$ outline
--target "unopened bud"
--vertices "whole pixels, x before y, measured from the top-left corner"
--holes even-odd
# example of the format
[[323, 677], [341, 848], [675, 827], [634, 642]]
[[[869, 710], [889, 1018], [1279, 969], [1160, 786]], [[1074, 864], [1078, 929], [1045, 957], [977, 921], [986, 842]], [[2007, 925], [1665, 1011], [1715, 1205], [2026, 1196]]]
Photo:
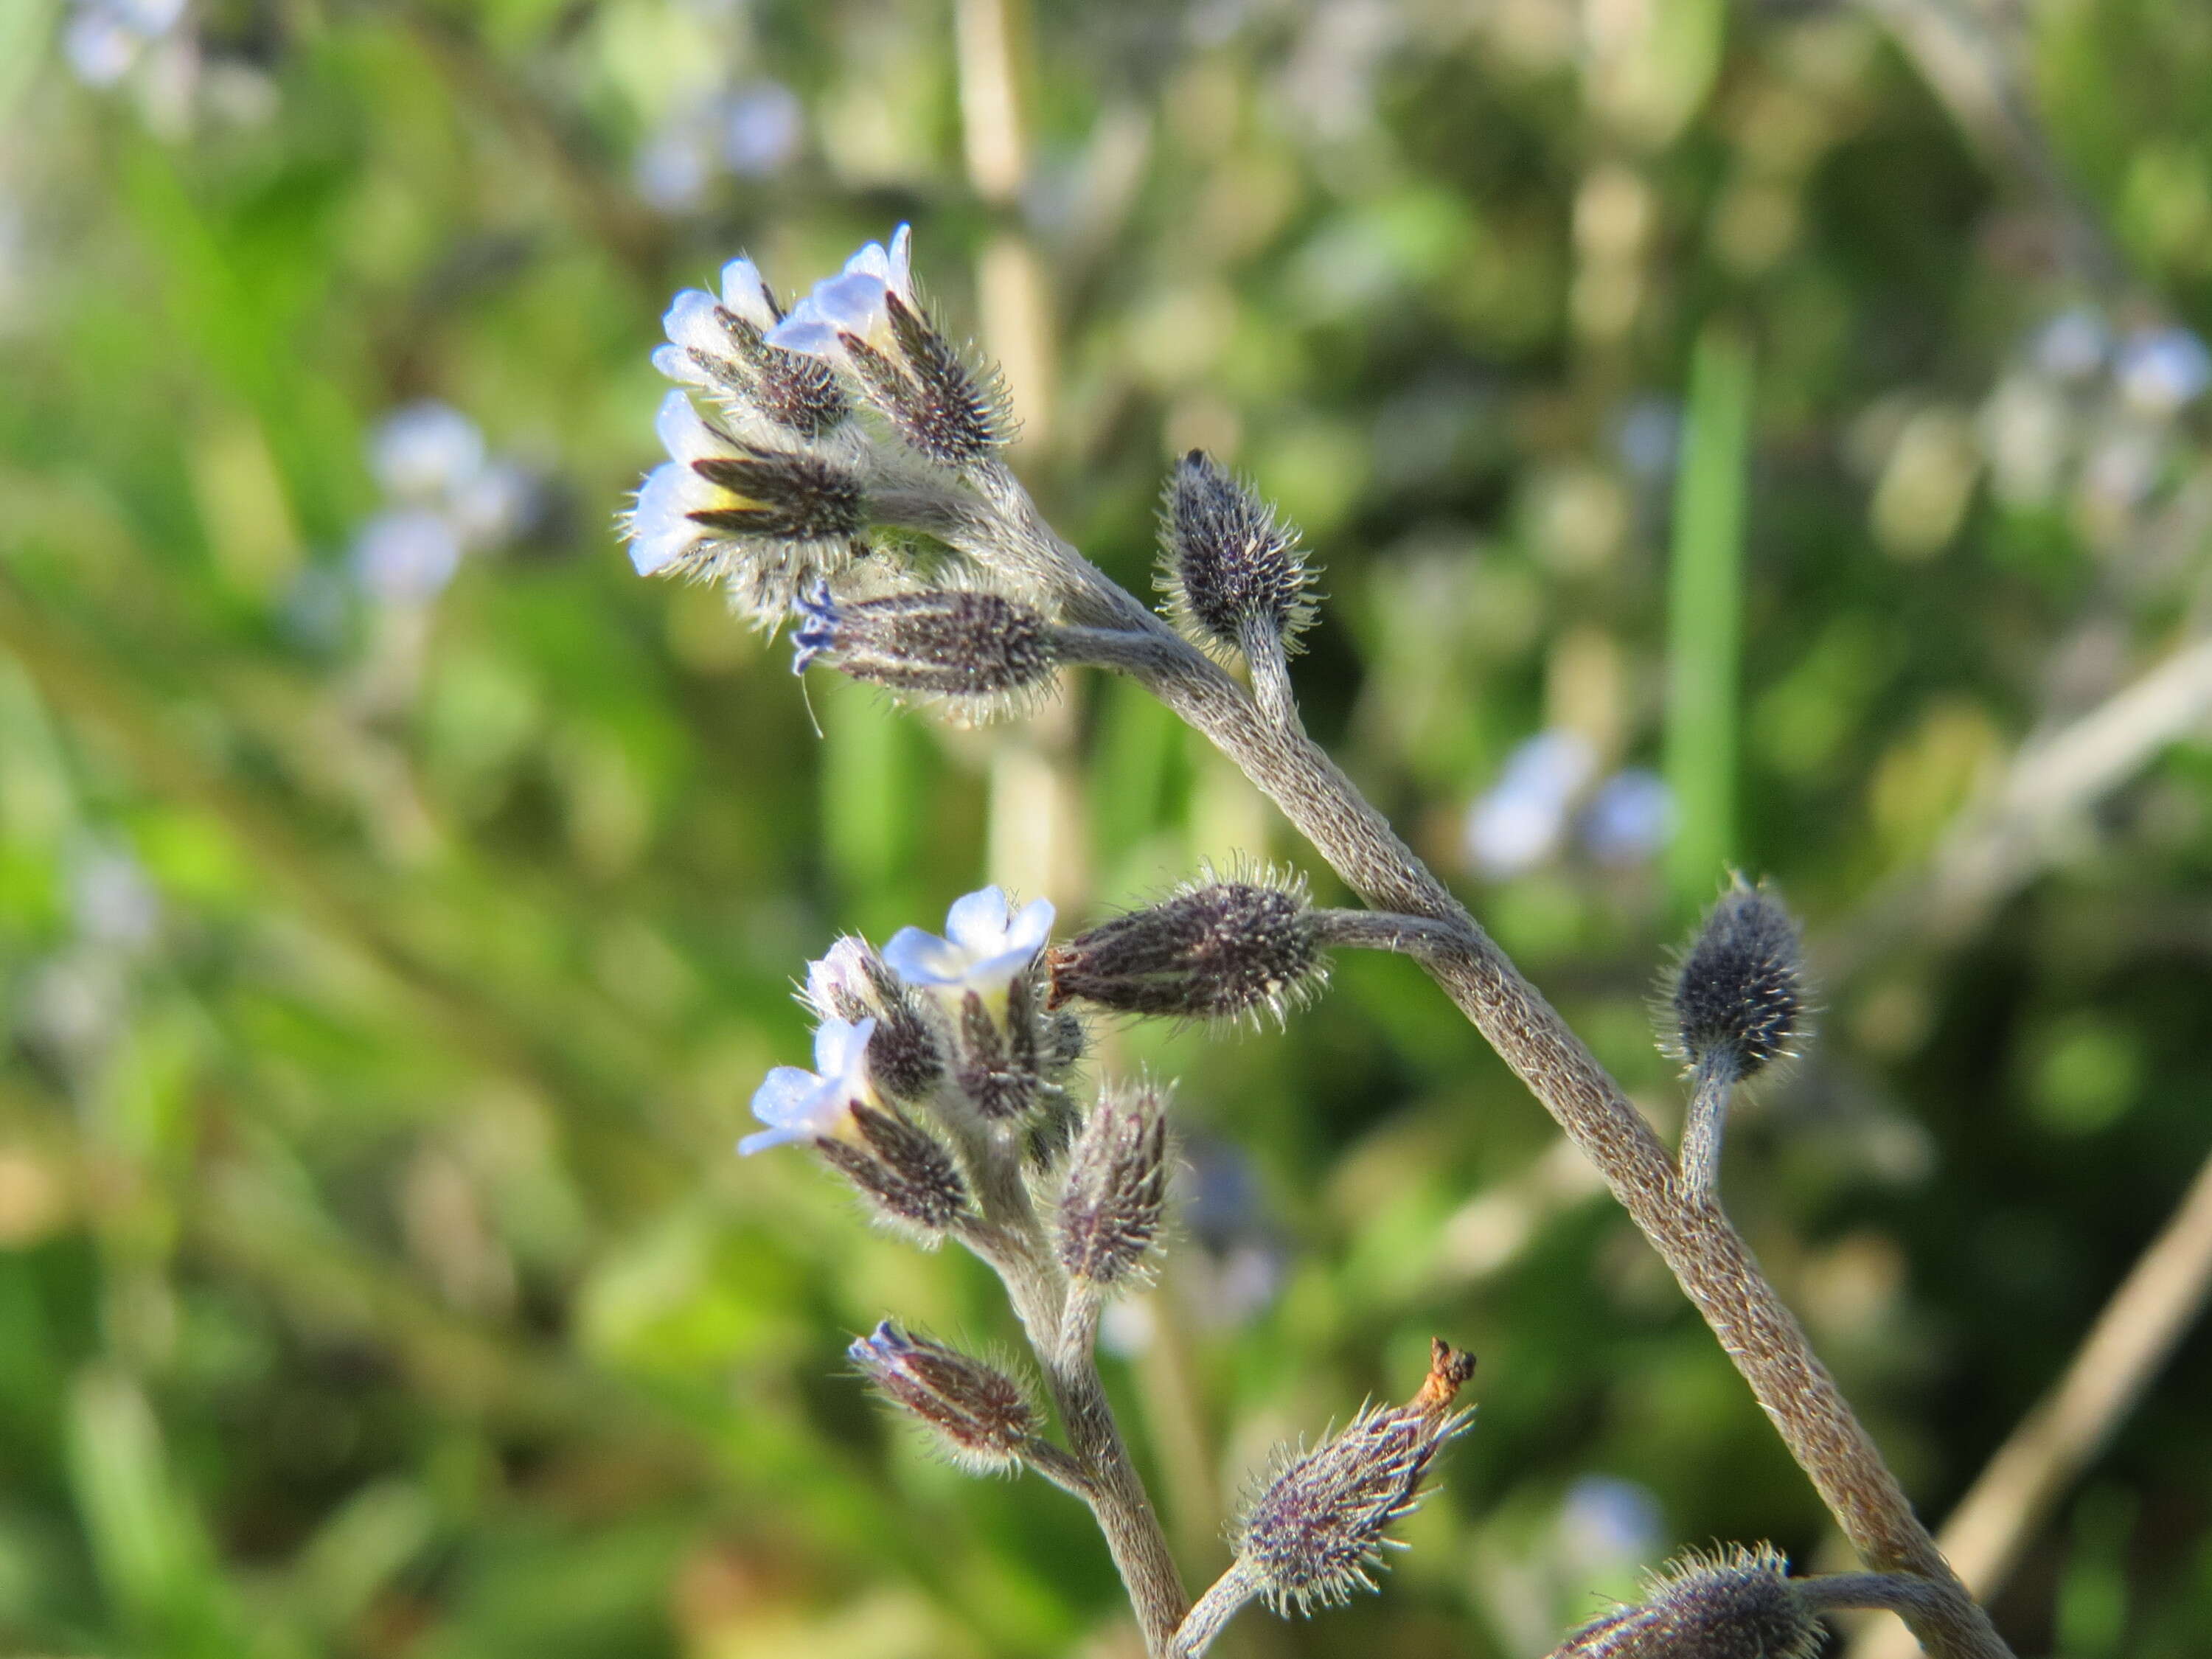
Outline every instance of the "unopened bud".
[[1304, 894], [1280, 886], [1246, 881], [1207, 881], [1164, 902], [1109, 921], [1054, 950], [1049, 957], [1053, 1005], [1079, 998], [1123, 1012], [1231, 1019], [1270, 1012], [1280, 1019], [1290, 1002], [1316, 985], [1325, 967]]
[[833, 599], [825, 583], [799, 599], [793, 672], [800, 672], [819, 658], [847, 674], [910, 695], [960, 699], [989, 699], [1040, 688], [1054, 670], [1056, 657], [1049, 626], [1038, 611], [988, 592], [952, 589], [849, 602]]
[[1104, 1287], [1126, 1280], [1141, 1269], [1159, 1231], [1167, 1187], [1167, 1133], [1162, 1099], [1154, 1087], [1140, 1085], [1124, 1092], [1108, 1091], [1097, 1102], [1075, 1144], [1057, 1213], [1059, 1260], [1073, 1279]]
[[1734, 1547], [1712, 1557], [1686, 1556], [1646, 1586], [1644, 1600], [1584, 1626], [1555, 1650], [1550, 1659], [1814, 1659], [1823, 1644], [1820, 1623], [1785, 1576], [1785, 1559], [1769, 1547], [1753, 1550]]
[[1418, 1505], [1421, 1485], [1441, 1448], [1466, 1427], [1473, 1413], [1450, 1409], [1458, 1391], [1473, 1372], [1473, 1359], [1438, 1340], [1433, 1345], [1431, 1372], [1416, 1397], [1404, 1406], [1364, 1411], [1345, 1429], [1319, 1447], [1291, 1458], [1255, 1494], [1238, 1523], [1234, 1539], [1239, 1564], [1278, 1613], [1346, 1601], [1356, 1590], [1375, 1589], [1373, 1575], [1382, 1565], [1386, 1528]]
[[1250, 486], [1224, 469], [1201, 450], [1186, 454], [1168, 484], [1162, 513], [1163, 583], [1188, 623], [1212, 644], [1249, 652], [1253, 632], [1291, 644], [1313, 616], [1308, 572], [1297, 535]]
[[913, 1336], [886, 1319], [872, 1334], [850, 1344], [848, 1355], [886, 1399], [928, 1425], [957, 1461], [975, 1468], [1009, 1468], [1017, 1465], [1041, 1425], [1036, 1410], [1022, 1385], [1001, 1370], [926, 1338]]
[[1034, 991], [1029, 974], [1014, 976], [1008, 987], [1004, 1022], [994, 1018], [980, 994], [969, 990], [963, 995], [958, 1012], [957, 1051], [952, 1079], [960, 1094], [984, 1120], [1005, 1122], [1027, 1116], [1044, 1087], [1036, 1038], [1038, 1031]]
[[860, 1141], [825, 1139], [817, 1142], [817, 1149], [867, 1197], [884, 1219], [914, 1229], [931, 1243], [969, 1212], [968, 1186], [951, 1155], [936, 1138], [897, 1110], [880, 1111], [860, 1103], [850, 1109]]
[[1789, 1048], [1806, 1012], [1799, 935], [1795, 923], [1775, 897], [1738, 879], [1714, 907], [1678, 969], [1671, 999], [1676, 1041], [1682, 1058], [1692, 1066], [1724, 1069], [1735, 1079], [1747, 1079]]
[[932, 1097], [946, 1066], [937, 1023], [924, 1013], [915, 993], [896, 975], [870, 944], [856, 935], [841, 938], [822, 958], [810, 963], [805, 999], [819, 1016], [854, 1021], [872, 1017], [878, 1023], [869, 1049], [871, 1074], [879, 1091], [890, 1099], [919, 1103]]
[[895, 291], [886, 295], [885, 307], [906, 373], [900, 382], [884, 386], [863, 360], [863, 374], [902, 435], [915, 450], [939, 465], [957, 469], [975, 462], [1006, 442], [1010, 434], [1005, 393], [995, 373], [975, 374], [923, 312], [909, 305]]
[[725, 493], [726, 505], [690, 512], [690, 520], [705, 529], [732, 537], [774, 541], [831, 543], [849, 540], [865, 530], [868, 522], [866, 495], [859, 478], [844, 467], [817, 454], [741, 445], [738, 454], [710, 456], [691, 461], [692, 470]]

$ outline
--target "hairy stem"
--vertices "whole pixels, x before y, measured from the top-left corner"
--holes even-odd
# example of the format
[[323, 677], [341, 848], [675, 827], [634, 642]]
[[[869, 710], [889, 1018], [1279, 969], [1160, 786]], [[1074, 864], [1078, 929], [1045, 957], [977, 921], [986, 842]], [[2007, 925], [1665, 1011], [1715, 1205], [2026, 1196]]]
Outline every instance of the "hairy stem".
[[1297, 722], [1270, 723], [1232, 679], [1053, 533], [1010, 472], [990, 463], [975, 480], [993, 507], [984, 556], [1049, 580], [1091, 655], [1130, 674], [1231, 758], [1370, 905], [1437, 924], [1418, 954], [1425, 967], [1592, 1162], [1700, 1312], [1851, 1543], [1871, 1568], [1924, 1577], [1937, 1592], [1928, 1605], [1901, 1611], [1916, 1633], [1939, 1659], [2010, 1659], [2009, 1650], [1944, 1560], [1880, 1453], [1740, 1237], [1715, 1206], [1686, 1190], [1668, 1149], [1584, 1044]]
[[1681, 1136], [1679, 1162], [1684, 1196], [1692, 1203], [1717, 1205], [1719, 1165], [1725, 1119], [1735, 1079], [1736, 1064], [1731, 1054], [1719, 1049], [1698, 1064], [1692, 1074], [1692, 1092]]
[[1942, 1612], [1940, 1589], [1922, 1577], [1893, 1573], [1856, 1573], [1820, 1576], [1790, 1581], [1803, 1605], [1816, 1612], [1850, 1609], [1886, 1609], [1906, 1615], [1916, 1613], [1932, 1615]]
[[1077, 1492], [1087, 1501], [1131, 1600], [1151, 1659], [1168, 1659], [1177, 1627], [1191, 1605], [1158, 1516], [1123, 1440], [1092, 1355], [1096, 1318], [1069, 1317], [1064, 1280], [1036, 1253], [1024, 1249], [987, 1258], [1000, 1273], [1041, 1367], [1084, 1486]]
[[1243, 1561], [1232, 1565], [1202, 1595], [1176, 1632], [1170, 1659], [1200, 1659], [1232, 1619], [1261, 1593], [1258, 1576]]

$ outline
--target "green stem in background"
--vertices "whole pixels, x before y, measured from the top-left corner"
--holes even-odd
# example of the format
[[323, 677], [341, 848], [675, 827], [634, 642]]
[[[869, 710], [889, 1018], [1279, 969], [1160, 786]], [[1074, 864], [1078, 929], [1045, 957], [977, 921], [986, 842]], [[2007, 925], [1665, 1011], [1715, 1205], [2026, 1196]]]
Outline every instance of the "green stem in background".
[[1668, 670], [1665, 736], [1665, 775], [1675, 802], [1676, 821], [1667, 863], [1669, 890], [1678, 910], [1688, 916], [1710, 900], [1716, 872], [1727, 866], [1735, 851], [1735, 807], [1742, 597], [1742, 540], [1746, 466], [1753, 377], [1751, 349], [1737, 335], [1716, 324], [1702, 335], [1693, 357], [1682, 457], [1674, 495], [1669, 578]]

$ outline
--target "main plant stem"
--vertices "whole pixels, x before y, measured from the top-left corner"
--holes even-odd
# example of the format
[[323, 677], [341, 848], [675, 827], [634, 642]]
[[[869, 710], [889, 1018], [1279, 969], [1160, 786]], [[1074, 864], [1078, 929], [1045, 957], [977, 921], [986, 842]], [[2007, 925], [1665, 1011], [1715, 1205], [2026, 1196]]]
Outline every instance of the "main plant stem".
[[1005, 538], [993, 551], [1057, 581], [1071, 624], [1065, 631], [1071, 657], [1103, 662], [1130, 674], [1231, 758], [1372, 908], [1422, 917], [1440, 929], [1417, 954], [1425, 967], [1590, 1160], [1698, 1309], [1855, 1548], [1873, 1570], [1917, 1575], [1938, 1592], [1928, 1603], [1899, 1611], [1937, 1659], [2013, 1659], [2008, 1648], [1938, 1551], [1875, 1444], [1738, 1234], [1715, 1205], [1685, 1188], [1670, 1155], [1614, 1079], [1289, 712], [1270, 720], [1237, 682], [1051, 532], [1012, 476], [996, 469], [979, 479]]
[[1026, 1243], [1008, 1254], [980, 1251], [999, 1273], [1041, 1367], [1072, 1454], [1085, 1480], [1085, 1495], [1131, 1601], [1151, 1659], [1166, 1659], [1191, 1602], [1160, 1522], [1123, 1439], [1095, 1362], [1095, 1319], [1068, 1321], [1064, 1283], [1041, 1262]]

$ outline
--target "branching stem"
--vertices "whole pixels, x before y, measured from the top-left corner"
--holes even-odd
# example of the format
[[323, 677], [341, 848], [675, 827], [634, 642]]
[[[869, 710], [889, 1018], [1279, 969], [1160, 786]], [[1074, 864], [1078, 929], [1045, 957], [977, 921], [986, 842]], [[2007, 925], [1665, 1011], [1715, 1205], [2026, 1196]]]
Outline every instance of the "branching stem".
[[1236, 763], [1369, 906], [1431, 923], [1418, 954], [1424, 966], [1591, 1161], [1698, 1310], [1860, 1556], [1878, 1572], [1912, 1574], [1931, 1586], [1926, 1603], [1899, 1611], [1937, 1659], [2010, 1659], [2009, 1650], [1944, 1560], [1885, 1462], [1789, 1310], [1722, 1212], [1680, 1179], [1669, 1151], [1586, 1046], [1297, 721], [1272, 722], [1234, 680], [1054, 534], [1008, 471], [994, 462], [977, 469], [974, 482], [995, 509], [975, 525], [984, 559], [1051, 585], [1089, 657], [1130, 674]]

